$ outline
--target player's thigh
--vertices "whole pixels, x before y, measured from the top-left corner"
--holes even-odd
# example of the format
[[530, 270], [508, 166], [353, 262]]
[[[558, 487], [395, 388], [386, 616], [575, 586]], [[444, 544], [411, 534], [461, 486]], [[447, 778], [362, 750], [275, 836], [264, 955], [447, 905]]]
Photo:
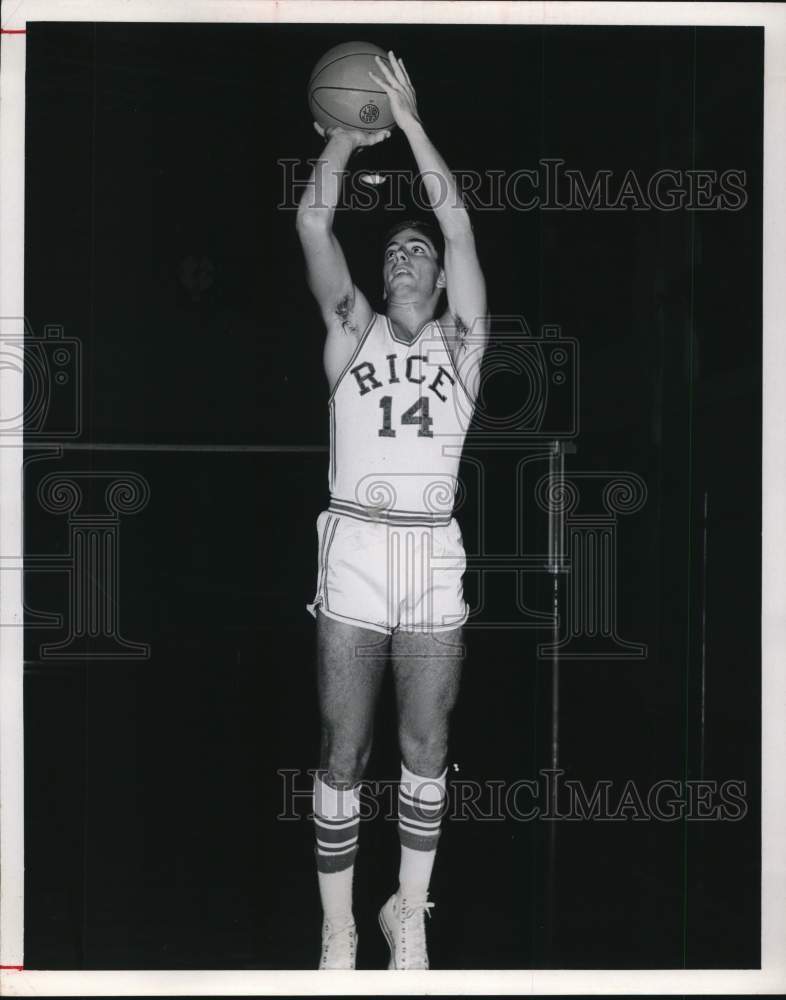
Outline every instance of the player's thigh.
[[462, 668], [465, 656], [461, 626], [447, 631], [430, 633], [395, 632], [391, 640], [391, 655], [399, 714], [400, 726], [414, 734], [425, 734], [441, 723], [445, 723], [458, 697]]
[[330, 618], [319, 611], [317, 615], [316, 639], [317, 643], [317, 672], [319, 707], [323, 724], [334, 730], [363, 732], [370, 727], [389, 651], [389, 637], [369, 629], [350, 625]]

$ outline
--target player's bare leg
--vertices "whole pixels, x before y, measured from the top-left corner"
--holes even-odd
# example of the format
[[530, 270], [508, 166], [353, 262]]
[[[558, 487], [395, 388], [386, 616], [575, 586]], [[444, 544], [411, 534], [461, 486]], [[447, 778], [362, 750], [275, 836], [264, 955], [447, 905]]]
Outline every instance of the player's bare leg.
[[424, 633], [399, 631], [394, 634], [390, 642], [399, 718], [399, 740], [404, 763], [417, 774], [431, 778], [437, 777], [445, 770], [448, 748], [448, 732], [450, 715], [457, 699], [464, 655], [463, 629], [459, 627], [445, 632]]
[[458, 628], [444, 633], [425, 634], [400, 632], [393, 635], [391, 649], [399, 716], [399, 736], [402, 758], [399, 798], [399, 832], [401, 851], [398, 890], [380, 911], [380, 923], [391, 950], [390, 968], [428, 969], [424, 917], [433, 904], [428, 901], [428, 891], [445, 802], [449, 720], [458, 695], [463, 657], [462, 630]]
[[372, 745], [374, 712], [386, 663], [389, 638], [375, 631], [344, 624], [317, 613], [317, 655], [318, 693], [321, 718], [321, 744], [320, 773], [314, 783], [314, 810], [316, 827], [318, 879], [324, 917], [320, 969], [354, 968], [357, 940], [352, 909], [352, 883], [359, 828], [359, 802], [357, 786], [365, 771]]

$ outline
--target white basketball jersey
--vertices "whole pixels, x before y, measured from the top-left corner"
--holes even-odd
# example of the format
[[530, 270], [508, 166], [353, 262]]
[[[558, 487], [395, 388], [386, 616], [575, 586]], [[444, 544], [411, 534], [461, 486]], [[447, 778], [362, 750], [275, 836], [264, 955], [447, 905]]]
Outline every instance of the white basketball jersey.
[[436, 319], [425, 324], [411, 344], [396, 337], [387, 316], [375, 314], [353, 355], [338, 380], [329, 400], [330, 426], [330, 511], [364, 519], [399, 524], [449, 524], [455, 500], [461, 451], [474, 406], [452, 360], [442, 329]]

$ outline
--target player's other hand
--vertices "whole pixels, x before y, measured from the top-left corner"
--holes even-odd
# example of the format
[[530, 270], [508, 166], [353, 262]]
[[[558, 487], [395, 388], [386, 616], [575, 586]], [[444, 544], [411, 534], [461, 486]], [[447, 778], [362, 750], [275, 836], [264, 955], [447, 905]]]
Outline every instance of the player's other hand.
[[368, 146], [373, 146], [390, 137], [390, 130], [356, 130], [335, 126], [325, 128], [315, 121], [314, 128], [322, 138], [329, 140], [335, 136], [345, 137], [351, 143], [353, 150]]
[[369, 72], [371, 79], [384, 90], [390, 100], [391, 110], [396, 124], [403, 130], [407, 125], [421, 122], [418, 114], [415, 91], [403, 61], [397, 58], [392, 51], [388, 51], [388, 58], [390, 67], [379, 57], [375, 57], [376, 62], [380, 69], [380, 75]]

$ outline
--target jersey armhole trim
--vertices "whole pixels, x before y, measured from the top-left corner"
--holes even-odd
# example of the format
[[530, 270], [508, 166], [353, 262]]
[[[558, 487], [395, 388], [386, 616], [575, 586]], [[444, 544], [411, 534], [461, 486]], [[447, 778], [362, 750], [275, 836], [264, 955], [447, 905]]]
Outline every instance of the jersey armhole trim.
[[439, 332], [452, 367], [456, 376], [458, 382], [474, 410], [476, 404], [476, 400], [469, 391], [461, 376], [446, 336], [439, 320], [434, 320]]
[[328, 406], [330, 406], [339, 387], [350, 367], [357, 357], [377, 319], [378, 314], [372, 310], [372, 316], [364, 332], [361, 336], [356, 347], [344, 368], [340, 374], [328, 398]]

